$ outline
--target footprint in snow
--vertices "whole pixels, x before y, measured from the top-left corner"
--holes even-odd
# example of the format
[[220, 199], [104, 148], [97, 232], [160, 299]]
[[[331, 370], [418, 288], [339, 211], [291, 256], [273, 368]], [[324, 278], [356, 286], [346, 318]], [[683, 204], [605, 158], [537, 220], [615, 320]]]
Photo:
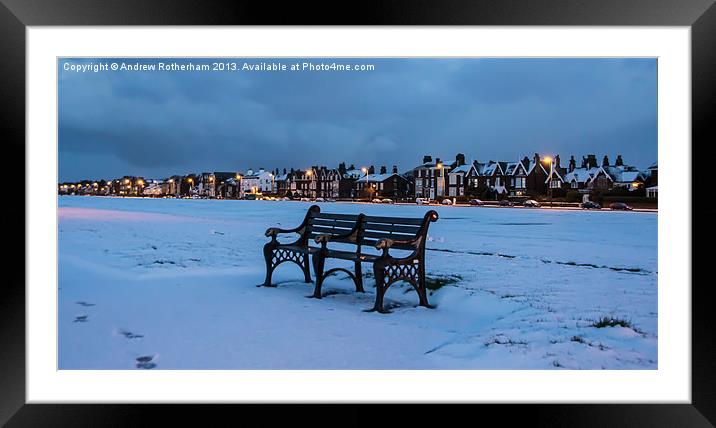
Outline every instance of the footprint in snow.
[[88, 316], [86, 315], [82, 315], [80, 316], [76, 316], [73, 322], [87, 322], [88, 320]]
[[84, 301], [79, 301], [75, 303], [84, 307], [90, 307], [95, 306], [95, 304], [86, 302]]
[[137, 368], [146, 369], [151, 369], [156, 367], [156, 363], [152, 362], [152, 360], [156, 357], [154, 356], [141, 356], [136, 358], [136, 366]]
[[144, 337], [144, 335], [138, 334], [136, 334], [130, 331], [120, 330], [119, 333], [120, 334], [129, 339], [133, 339], [142, 338]]

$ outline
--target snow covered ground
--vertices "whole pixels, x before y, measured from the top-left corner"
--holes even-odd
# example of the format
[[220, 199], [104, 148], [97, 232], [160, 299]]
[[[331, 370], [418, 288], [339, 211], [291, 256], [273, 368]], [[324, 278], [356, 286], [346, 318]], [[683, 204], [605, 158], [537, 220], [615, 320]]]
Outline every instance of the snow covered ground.
[[[428, 296], [435, 309], [417, 307], [417, 296], [410, 286], [393, 285], [386, 296], [392, 314], [364, 313], [373, 304], [372, 278], [365, 278], [366, 294], [354, 293], [351, 282], [340, 275], [325, 280], [323, 300], [304, 298], [312, 292], [312, 284], [303, 284], [301, 271], [292, 264], [281, 265], [273, 275], [277, 288], [256, 287], [264, 280], [263, 245], [267, 226], [298, 226], [310, 204], [295, 202], [59, 197], [59, 369], [592, 369], [657, 369], [657, 214], [647, 213], [583, 212], [531, 209], [323, 203], [322, 211], [408, 216], [421, 216], [432, 207], [440, 213], [440, 220], [430, 226], [426, 268], [429, 278], [455, 280]], [[626, 321], [626, 326], [593, 326], [603, 316]]]

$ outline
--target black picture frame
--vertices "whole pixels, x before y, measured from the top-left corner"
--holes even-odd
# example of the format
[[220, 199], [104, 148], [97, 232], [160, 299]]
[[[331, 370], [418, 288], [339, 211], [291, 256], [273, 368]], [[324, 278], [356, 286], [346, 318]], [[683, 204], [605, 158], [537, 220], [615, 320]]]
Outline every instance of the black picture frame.
[[[27, 26], [141, 25], [538, 25], [601, 26], [686, 26], [692, 29], [692, 159], [716, 159], [710, 154], [716, 137], [708, 125], [713, 121], [716, 90], [716, 7], [711, 0], [607, 0], [473, 1], [469, 0], [365, 2], [313, 2], [309, 3], [241, 1], [231, 2], [172, 0], [0, 0], [1, 67], [0, 94], [2, 101], [1, 137], [6, 170], [13, 178], [25, 174], [25, 125], [25, 47]], [[238, 411], [234, 406], [118, 405], [93, 405], [25, 404], [25, 278], [25, 208], [20, 209], [5, 209], [5, 233], [15, 233], [4, 259], [5, 272], [10, 274], [0, 287], [0, 423], [9, 426], [51, 426], [146, 425], [150, 416], [160, 416], [165, 420], [196, 421], [206, 425], [221, 421], [223, 416], [231, 415], [231, 420], [248, 422], [251, 416], [259, 415], [266, 422], [275, 422], [277, 413], [294, 421], [306, 417], [314, 420], [328, 410], [293, 406], [289, 411], [275, 412], [266, 405]], [[716, 425], [716, 345], [715, 324], [708, 295], [714, 280], [695, 281], [708, 264], [711, 251], [696, 251], [700, 243], [713, 242], [714, 233], [706, 222], [716, 213], [711, 205], [692, 211], [692, 230], [699, 230], [692, 238], [692, 404], [520, 405], [506, 410], [503, 405], [481, 406], [477, 409], [461, 407], [462, 412], [473, 416], [472, 422], [491, 420], [490, 413], [507, 422], [554, 426], [711, 426]], [[458, 410], [412, 409], [390, 411], [402, 420], [417, 416], [425, 423], [447, 421]], [[331, 407], [343, 421], [364, 424], [375, 419], [375, 409]], [[708, 168], [683, 168], [691, 172], [692, 184], [710, 180]]]

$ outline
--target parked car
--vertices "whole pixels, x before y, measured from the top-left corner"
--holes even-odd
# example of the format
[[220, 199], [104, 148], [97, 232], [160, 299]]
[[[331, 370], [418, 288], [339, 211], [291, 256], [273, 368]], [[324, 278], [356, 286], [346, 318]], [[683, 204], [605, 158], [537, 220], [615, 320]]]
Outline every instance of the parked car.
[[304, 197], [300, 198], [300, 201], [303, 202], [308, 202], [312, 201], [309, 199], [311, 198]]
[[288, 201], [292, 200], [288, 197], [284, 197], [280, 199], [283, 201]]
[[416, 198], [415, 200], [416, 204], [428, 204], [430, 203], [430, 199], [426, 198]]
[[586, 209], [601, 209], [601, 207], [598, 203], [591, 201], [585, 201], [585, 202], [581, 204], [581, 208]]
[[515, 205], [511, 202], [505, 199], [498, 201], [498, 205], [504, 207], [511, 207]]
[[336, 199], [332, 198], [328, 198], [327, 200], [326, 198], [326, 202], [336, 202]]
[[523, 206], [528, 207], [540, 207], [540, 205], [537, 201], [529, 199], [523, 202]]
[[382, 200], [378, 198], [373, 199], [371, 202], [374, 203], [382, 203]]
[[479, 206], [483, 206], [484, 204], [484, 202], [482, 200], [478, 199], [471, 199], [469, 202], [470, 205]]
[[453, 204], [452, 200], [446, 198], [442, 200], [441, 204], [446, 205], [453, 205]]
[[619, 202], [615, 202], [610, 204], [610, 209], [613, 210], [631, 210], [634, 209], [625, 203]]
[[380, 201], [383, 203], [392, 204], [393, 202], [393, 200], [388, 198], [385, 198]]
[[315, 202], [325, 202], [325, 199], [321, 197], [317, 197], [319, 198], [315, 198]]

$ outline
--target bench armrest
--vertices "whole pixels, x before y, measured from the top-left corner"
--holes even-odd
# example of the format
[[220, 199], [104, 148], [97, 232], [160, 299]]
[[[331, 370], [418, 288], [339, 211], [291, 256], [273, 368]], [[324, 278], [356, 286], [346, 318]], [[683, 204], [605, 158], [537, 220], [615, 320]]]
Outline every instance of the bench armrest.
[[[414, 247], [413, 255], [417, 249], [420, 237], [412, 240], [395, 240], [387, 238], [379, 240], [375, 245], [376, 249], [382, 250], [381, 258], [389, 258], [390, 256], [389, 249], [396, 245], [402, 245]], [[406, 258], [412, 258], [413, 256], [410, 256]]]
[[354, 242], [357, 234], [357, 230], [354, 226], [354, 229], [344, 234], [332, 235], [334, 234], [321, 234], [315, 237], [314, 240], [317, 244], [325, 245], [330, 241], [334, 239], [349, 239], [353, 238]]
[[284, 229], [273, 227], [272, 228], [268, 228], [265, 233], [266, 238], [267, 237], [274, 237], [280, 234], [297, 233], [301, 233], [302, 228], [304, 227], [299, 227], [292, 229]]
[[395, 240], [387, 238], [379, 240], [375, 245], [375, 249], [382, 249], [386, 251], [395, 245], [403, 245], [416, 246], [419, 238], [411, 240]]

